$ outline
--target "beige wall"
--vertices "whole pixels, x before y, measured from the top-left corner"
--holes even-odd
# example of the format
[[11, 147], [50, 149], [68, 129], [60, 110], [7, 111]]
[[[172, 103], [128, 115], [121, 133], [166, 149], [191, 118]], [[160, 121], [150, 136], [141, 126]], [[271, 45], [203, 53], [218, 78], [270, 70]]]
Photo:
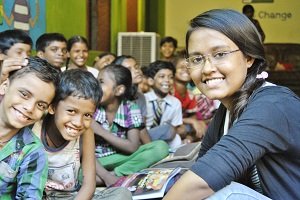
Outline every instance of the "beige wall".
[[[274, 3], [253, 3], [255, 10], [255, 18], [258, 19], [266, 35], [265, 43], [300, 43], [300, 0], [274, 0]], [[185, 39], [185, 33], [190, 19], [207, 10], [217, 8], [228, 8], [242, 11], [242, 7], [245, 5], [242, 0], [166, 0], [166, 11], [165, 34], [172, 36], [178, 39], [179, 47], [184, 47]], [[280, 15], [275, 16], [274, 13], [279, 13]], [[285, 20], [284, 16], [288, 16]]]

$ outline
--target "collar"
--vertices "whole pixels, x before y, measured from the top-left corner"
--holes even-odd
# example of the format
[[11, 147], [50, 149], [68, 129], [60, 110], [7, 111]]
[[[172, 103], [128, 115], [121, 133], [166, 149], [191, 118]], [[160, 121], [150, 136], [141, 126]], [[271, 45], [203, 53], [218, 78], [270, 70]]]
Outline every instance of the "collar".
[[[156, 101], [158, 98], [155, 92], [153, 91], [155, 90], [152, 90], [147, 93], [148, 97], [148, 99], [147, 97], [148, 101]], [[169, 94], [162, 99], [165, 101], [166, 105], [171, 105], [172, 103], [172, 96]]]

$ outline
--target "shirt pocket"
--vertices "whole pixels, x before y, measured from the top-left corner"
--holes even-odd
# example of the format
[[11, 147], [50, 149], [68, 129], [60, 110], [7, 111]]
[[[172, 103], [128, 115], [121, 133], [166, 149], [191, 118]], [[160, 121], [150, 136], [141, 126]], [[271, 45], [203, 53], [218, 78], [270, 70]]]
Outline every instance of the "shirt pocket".
[[9, 184], [7, 183], [11, 183], [15, 182], [16, 174], [17, 176], [17, 171], [13, 170], [6, 162], [2, 161], [0, 163], [0, 177], [1, 181], [0, 182], [3, 182]]

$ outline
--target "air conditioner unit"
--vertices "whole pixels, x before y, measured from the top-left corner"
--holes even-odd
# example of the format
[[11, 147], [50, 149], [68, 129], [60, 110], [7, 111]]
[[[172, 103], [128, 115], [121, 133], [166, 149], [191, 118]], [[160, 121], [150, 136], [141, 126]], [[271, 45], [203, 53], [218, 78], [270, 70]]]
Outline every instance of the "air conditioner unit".
[[159, 59], [160, 55], [159, 46], [160, 41], [160, 37], [159, 34], [152, 32], [119, 32], [118, 35], [118, 42], [117, 55], [129, 55], [133, 56], [142, 67], [144, 66], [148, 66], [149, 64], [150, 63], [155, 61]]

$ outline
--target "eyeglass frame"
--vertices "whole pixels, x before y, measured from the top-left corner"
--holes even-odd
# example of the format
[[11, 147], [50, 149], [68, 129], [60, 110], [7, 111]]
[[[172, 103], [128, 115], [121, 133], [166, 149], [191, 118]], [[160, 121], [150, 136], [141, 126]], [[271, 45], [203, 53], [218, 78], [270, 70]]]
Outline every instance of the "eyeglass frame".
[[[206, 62], [207, 61], [209, 60], [211, 64], [214, 64], [214, 62], [212, 62], [211, 57], [213, 57], [213, 59], [216, 59], [215, 56], [222, 53], [223, 54], [225, 54], [220, 58], [218, 58], [222, 60], [222, 59], [226, 58], [226, 56], [236, 52], [240, 51], [240, 49], [236, 49], [236, 50], [220, 52], [216, 52], [213, 56], [212, 52], [211, 54], [201, 55], [196, 55], [189, 57], [185, 59], [186, 63], [186, 68], [188, 69], [192, 69], [198, 66], [199, 64], [201, 68], [205, 66]], [[201, 57], [203, 61], [203, 63], [199, 63], [195, 64], [192, 66], [190, 66], [190, 59], [193, 58], [198, 58]]]

